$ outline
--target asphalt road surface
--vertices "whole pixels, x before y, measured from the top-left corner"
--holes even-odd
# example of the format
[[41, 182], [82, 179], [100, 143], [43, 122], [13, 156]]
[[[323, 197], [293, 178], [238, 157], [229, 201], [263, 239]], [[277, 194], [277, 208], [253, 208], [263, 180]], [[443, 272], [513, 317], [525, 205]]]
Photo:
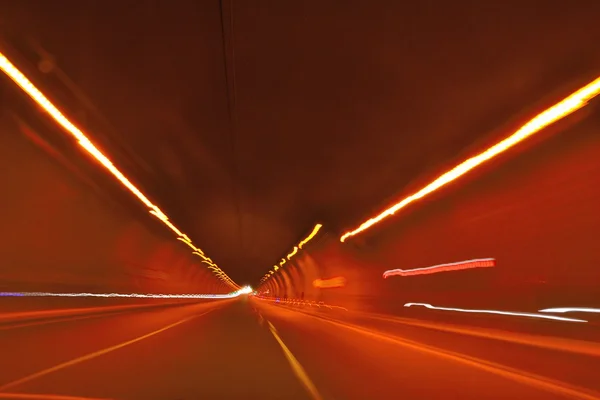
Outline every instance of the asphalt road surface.
[[145, 400], [248, 399], [537, 399], [600, 398], [596, 390], [600, 388], [599, 357], [478, 338], [451, 332], [435, 331], [421, 327], [336, 319], [308, 314], [252, 298], [237, 299], [113, 313], [95, 316], [66, 318], [0, 327], [0, 399], [122, 399]]

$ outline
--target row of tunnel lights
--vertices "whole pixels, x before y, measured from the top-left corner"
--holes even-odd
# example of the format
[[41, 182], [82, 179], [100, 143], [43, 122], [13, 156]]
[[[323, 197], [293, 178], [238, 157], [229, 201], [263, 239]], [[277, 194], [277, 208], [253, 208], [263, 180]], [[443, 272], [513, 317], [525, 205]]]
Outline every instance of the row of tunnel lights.
[[240, 290], [239, 286], [200, 249], [193, 244], [189, 237], [176, 227], [163, 212], [144, 195], [92, 142], [89, 138], [66, 117], [5, 55], [0, 52], [0, 69], [13, 81], [59, 125], [68, 133], [77, 140], [78, 144], [107, 170], [129, 191], [142, 203], [147, 207], [150, 214], [154, 216], [175, 233], [178, 239], [192, 249], [193, 254], [199, 256], [202, 260], [214, 274], [218, 278], [234, 290]]
[[[600, 94], [600, 76], [593, 81], [534, 117], [509, 136], [480, 153], [464, 161], [450, 170], [444, 173], [415, 193], [406, 197], [391, 207], [370, 218], [354, 229], [344, 233], [340, 238], [340, 242], [344, 242], [348, 239], [368, 229], [384, 220], [410, 204], [424, 197], [458, 179], [477, 167], [501, 154], [550, 125], [564, 118], [588, 104], [589, 101]], [[269, 279], [286, 261], [282, 258], [282, 262], [271, 270], [262, 278], [261, 283]], [[291, 254], [293, 256], [298, 250], [298, 245]]]
[[[366, 230], [414, 202], [447, 185], [485, 162], [490, 160], [553, 123], [571, 114], [584, 106], [593, 98], [600, 94], [600, 77], [590, 83], [556, 104], [536, 116], [511, 135], [477, 155], [470, 158], [443, 174], [420, 190], [366, 221], [353, 230], [344, 233], [340, 238], [341, 242]], [[89, 138], [58, 110], [56, 106], [18, 69], [12, 64], [4, 54], [0, 53], [0, 69], [43, 109], [67, 132], [72, 135], [85, 150], [100, 163], [126, 188], [133, 194], [149, 209], [149, 213], [153, 215], [176, 234], [178, 239], [192, 249], [192, 253], [198, 256], [218, 278], [234, 289], [241, 288], [201, 250], [193, 244], [189, 237], [178, 229], [159, 208], [155, 205], [91, 142]], [[309, 236], [299, 243], [286, 258], [282, 258], [281, 262], [261, 278], [262, 283], [274, 274], [315, 236], [322, 227], [321, 223], [317, 224]]]
[[273, 266], [273, 268], [262, 277], [260, 282], [263, 283], [267, 280], [280, 269], [297, 254], [302, 250], [304, 246], [316, 236], [323, 226], [322, 224], [316, 224], [313, 229], [311, 233], [305, 238], [298, 243], [286, 257], [281, 259], [279, 263]]

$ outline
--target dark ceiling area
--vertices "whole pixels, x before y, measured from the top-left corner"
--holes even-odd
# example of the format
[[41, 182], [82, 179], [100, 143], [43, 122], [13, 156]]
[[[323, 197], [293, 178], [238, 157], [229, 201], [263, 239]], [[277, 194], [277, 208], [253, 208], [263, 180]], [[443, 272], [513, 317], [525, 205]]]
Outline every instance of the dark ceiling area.
[[115, 162], [161, 207], [163, 211], [237, 283], [254, 283], [319, 222], [334, 233], [354, 227], [374, 211], [399, 198], [414, 180], [445, 168], [479, 144], [499, 138], [517, 119], [557, 95], [587, 82], [600, 70], [600, 1], [400, 1], [194, 0], [84, 1], [4, 0], [0, 2], [0, 29], [34, 62], [43, 55], [84, 95], [89, 98], [112, 132], [87, 122], [85, 114], [77, 114], [77, 104], [70, 107], [89, 132], [114, 153]]

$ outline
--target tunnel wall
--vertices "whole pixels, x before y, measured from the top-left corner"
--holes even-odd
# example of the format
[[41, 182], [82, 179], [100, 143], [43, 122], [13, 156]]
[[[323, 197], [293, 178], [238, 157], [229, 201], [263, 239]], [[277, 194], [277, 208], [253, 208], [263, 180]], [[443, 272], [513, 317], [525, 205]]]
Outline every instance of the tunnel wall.
[[0, 122], [0, 184], [3, 189], [0, 198], [0, 291], [68, 291], [166, 293], [225, 293], [231, 291], [210, 273], [189, 250], [168, 231], [161, 237], [130, 216], [117, 204], [99, 196], [88, 185], [57, 162], [24, 134], [8, 113], [3, 113]]
[[[304, 290], [310, 299], [363, 309], [391, 312], [399, 312], [407, 302], [421, 302], [448, 307], [536, 310], [545, 307], [576, 306], [600, 307], [600, 141], [598, 112], [581, 121], [551, 128], [529, 143], [525, 144], [425, 199], [412, 205], [368, 231], [341, 244], [338, 239], [339, 235], [330, 235], [312, 244], [296, 261], [294, 267], [282, 273], [291, 277], [286, 287], [281, 280], [270, 279], [265, 286], [277, 296]], [[392, 269], [412, 269], [459, 261], [489, 257], [496, 259], [495, 268], [484, 268], [416, 276], [383, 278], [383, 272]], [[310, 279], [343, 276], [347, 278], [347, 286], [327, 289], [309, 289], [308, 279], [300, 279], [307, 258], [311, 258]], [[415, 190], [428, 182], [424, 180], [415, 184]]]

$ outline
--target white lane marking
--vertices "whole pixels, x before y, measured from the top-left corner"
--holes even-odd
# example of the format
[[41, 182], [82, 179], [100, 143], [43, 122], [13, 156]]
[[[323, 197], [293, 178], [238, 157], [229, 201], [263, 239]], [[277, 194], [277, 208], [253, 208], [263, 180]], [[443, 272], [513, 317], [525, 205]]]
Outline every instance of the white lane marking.
[[443, 358], [479, 369], [511, 380], [547, 391], [557, 393], [581, 400], [600, 400], [600, 393], [591, 391], [538, 375], [530, 373], [493, 362], [438, 348], [410, 340], [393, 336], [376, 331], [372, 331], [361, 327], [336, 321], [331, 319], [304, 313], [311, 318], [320, 320], [329, 324], [373, 338], [409, 348], [413, 350]]
[[285, 344], [279, 335], [276, 329], [268, 319], [267, 322], [270, 331], [282, 349], [287, 360], [296, 376], [308, 392], [313, 400], [322, 400], [322, 398], [316, 387], [302, 366], [293, 354]]
[[125, 313], [131, 310], [123, 310], [121, 311], [116, 311], [108, 313], [96, 314], [89, 315], [60, 317], [61, 318], [43, 320], [24, 323], [12, 325], [0, 326], [0, 331], [5, 331], [22, 328], [34, 326], [40, 326], [53, 324], [60, 323], [65, 323], [84, 320], [88, 319], [108, 317], [113, 317]]
[[54, 366], [5, 384], [0, 387], [0, 392], [1, 392], [30, 381], [60, 370], [100, 356], [114, 351], [151, 337], [172, 328], [196, 318], [205, 315], [214, 310], [213, 309], [203, 313], [189, 317], [149, 333], [128, 341], [100, 350]]

